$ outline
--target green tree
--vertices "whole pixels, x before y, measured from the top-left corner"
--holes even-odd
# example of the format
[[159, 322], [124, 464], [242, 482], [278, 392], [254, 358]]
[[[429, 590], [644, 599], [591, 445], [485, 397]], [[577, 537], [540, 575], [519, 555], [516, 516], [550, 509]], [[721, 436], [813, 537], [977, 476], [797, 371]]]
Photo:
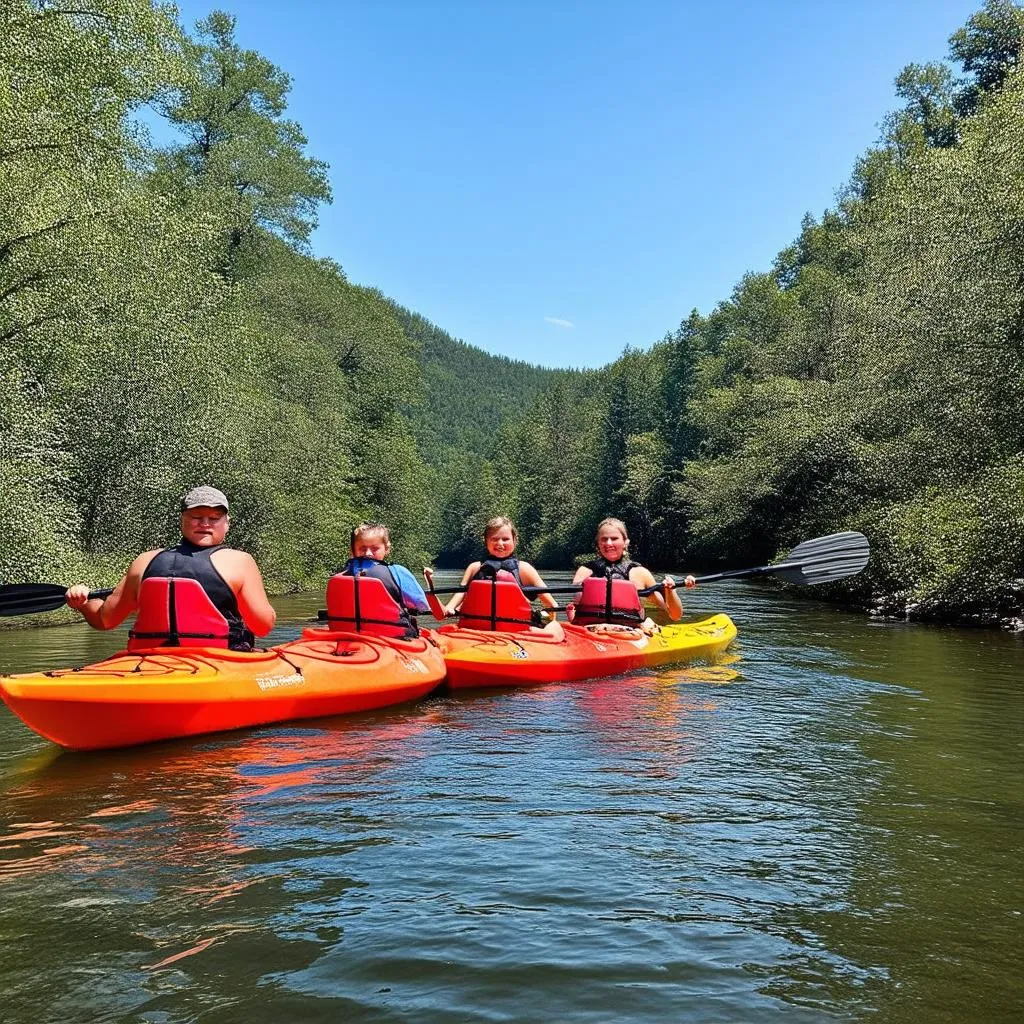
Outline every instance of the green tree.
[[198, 39], [187, 44], [197, 75], [193, 82], [176, 90], [158, 106], [169, 121], [182, 131], [184, 142], [167, 148], [159, 155], [157, 167], [186, 190], [197, 182], [209, 197], [216, 214], [224, 224], [224, 248], [219, 269], [227, 276], [235, 276], [242, 264], [244, 244], [260, 240], [256, 229], [275, 234], [297, 247], [304, 248], [317, 221], [318, 204], [332, 200], [326, 164], [303, 153], [307, 140], [298, 124], [284, 117], [291, 78], [255, 51], [243, 49], [235, 42], [235, 18], [219, 10], [197, 24]]
[[[906, 103], [905, 109], [890, 122], [890, 135], [894, 143], [913, 144], [911, 140], [916, 136], [924, 144], [937, 147], [946, 147], [955, 144], [957, 136], [956, 99], [952, 71], [946, 64], [930, 63], [924, 65], [910, 64], [903, 69], [896, 79], [896, 92]], [[918, 131], [911, 132], [911, 125]]]
[[976, 111], [984, 95], [999, 90], [1010, 73], [1020, 65], [1024, 40], [1024, 10], [1011, 0], [986, 0], [984, 7], [970, 18], [966, 25], [953, 34], [950, 40], [950, 55], [962, 64], [970, 77], [956, 97], [956, 106], [959, 113], [966, 116]]

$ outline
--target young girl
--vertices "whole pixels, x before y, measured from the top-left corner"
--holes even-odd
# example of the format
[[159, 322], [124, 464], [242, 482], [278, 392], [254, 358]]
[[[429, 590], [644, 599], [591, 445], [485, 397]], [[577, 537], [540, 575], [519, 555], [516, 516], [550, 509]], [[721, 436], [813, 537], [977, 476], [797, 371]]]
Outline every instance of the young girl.
[[[464, 587], [475, 579], [493, 579], [498, 572], [508, 572], [521, 587], [546, 587], [544, 581], [533, 566], [513, 556], [518, 539], [517, 529], [508, 517], [499, 516], [491, 519], [485, 526], [484, 539], [487, 551], [487, 557], [470, 564], [463, 574], [460, 585]], [[445, 616], [456, 615], [465, 597], [465, 592], [454, 594], [443, 609]], [[565, 635], [562, 628], [553, 616], [543, 628], [560, 639]], [[549, 609], [558, 609], [558, 603], [550, 593], [538, 594], [539, 602]], [[432, 581], [432, 570], [425, 569], [424, 573], [429, 586]]]
[[[599, 524], [595, 539], [598, 558], [578, 568], [572, 583], [580, 583], [594, 575], [613, 580], [628, 580], [638, 591], [657, 585], [654, 577], [648, 569], [628, 558], [629, 538], [624, 522], [616, 518], [608, 517]], [[585, 618], [589, 621], [610, 618], [625, 625], [638, 625], [647, 632], [653, 631], [657, 625], [649, 618], [644, 618], [641, 612], [622, 611], [618, 617], [599, 614], [599, 610], [584, 607], [577, 601], [566, 608], [570, 621]], [[677, 593], [674, 579], [667, 575], [662, 582], [664, 594], [654, 592], [651, 596], [656, 605], [665, 611], [672, 620], [678, 620], [682, 614], [682, 605]], [[696, 585], [694, 576], [687, 576], [684, 582], [688, 588]]]
[[[391, 550], [390, 536], [387, 527], [380, 523], [363, 522], [351, 531], [350, 551], [352, 556], [344, 566], [336, 571], [335, 575], [377, 579], [381, 582], [395, 607], [386, 609], [389, 614], [386, 622], [374, 617], [384, 614], [379, 611], [370, 616], [370, 624], [380, 626], [390, 625], [405, 631], [406, 636], [417, 636], [418, 629], [412, 616], [419, 613], [428, 613], [430, 608], [423, 590], [410, 571], [404, 566], [385, 562]], [[329, 619], [336, 619], [346, 624], [351, 618], [352, 610], [347, 608], [339, 609], [337, 615], [331, 615], [331, 594], [329, 583], [328, 602]]]

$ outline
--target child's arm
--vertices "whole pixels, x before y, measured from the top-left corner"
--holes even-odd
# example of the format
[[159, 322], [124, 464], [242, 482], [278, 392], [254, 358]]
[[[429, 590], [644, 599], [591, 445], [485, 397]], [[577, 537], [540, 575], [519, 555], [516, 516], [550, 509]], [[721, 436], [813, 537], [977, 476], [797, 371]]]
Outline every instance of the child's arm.
[[[546, 588], [545, 583], [538, 572], [531, 564], [520, 561], [519, 566], [520, 576], [525, 586]], [[559, 610], [559, 606], [554, 596], [548, 593], [541, 593], [535, 596], [541, 604], [550, 609]]]
[[[453, 595], [445, 606], [446, 615], [455, 615], [460, 607], [464, 598], [464, 591]], [[465, 587], [481, 567], [481, 561], [474, 561], [464, 572], [460, 584], [461, 587]]]
[[403, 603], [408, 610], [417, 613], [425, 613], [432, 610], [422, 588], [411, 572], [404, 566], [392, 564], [391, 568], [399, 585], [402, 595]]

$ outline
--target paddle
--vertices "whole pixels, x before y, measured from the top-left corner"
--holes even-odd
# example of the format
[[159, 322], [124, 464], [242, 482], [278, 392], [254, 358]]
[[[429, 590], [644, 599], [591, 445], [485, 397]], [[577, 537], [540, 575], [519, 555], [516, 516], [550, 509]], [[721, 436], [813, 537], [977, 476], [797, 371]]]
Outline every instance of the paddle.
[[[753, 568], [729, 571], [694, 577], [697, 583], [765, 574], [778, 575], [789, 582], [800, 585], [814, 585], [831, 582], [857, 574], [865, 568], [869, 559], [870, 547], [866, 536], [854, 531], [847, 531], [801, 542], [780, 562]], [[639, 591], [643, 596], [660, 590], [662, 583]]]
[[[847, 531], [801, 542], [780, 562], [753, 568], [728, 571], [695, 577], [697, 583], [766, 574], [778, 575], [792, 583], [802, 585], [815, 585], [830, 582], [857, 574], [866, 567], [870, 553], [869, 542], [865, 536], [855, 531]], [[580, 585], [564, 587], [522, 587], [527, 594], [549, 593], [566, 594], [579, 592]], [[446, 594], [466, 591], [464, 586], [434, 590], [431, 586], [431, 593]], [[662, 583], [639, 591], [644, 595], [662, 590]]]
[[[556, 593], [569, 593], [579, 589], [579, 587], [563, 588], [553, 588], [524, 585], [520, 589], [527, 594]], [[464, 592], [467, 590], [469, 585], [442, 588], [430, 588], [425, 592], [429, 602], [431, 595], [445, 595]], [[501, 581], [487, 580], [478, 580], [477, 582], [492, 583]]]
[[432, 614], [436, 620], [443, 621], [446, 617], [446, 613], [442, 604], [435, 595], [439, 592], [435, 590], [433, 583], [433, 570], [424, 566], [423, 573], [424, 577], [428, 585], [428, 588], [425, 595]]
[[[29, 614], [37, 614], [60, 608], [66, 604], [65, 597], [68, 588], [59, 585], [45, 584], [11, 584], [0, 586], [0, 617], [5, 617]], [[111, 589], [89, 592], [89, 598], [104, 598], [112, 593]]]
[[729, 571], [695, 577], [698, 583], [730, 578], [737, 578], [762, 574], [778, 575], [792, 583], [802, 585], [814, 585], [831, 582], [857, 574], [865, 568], [869, 559], [870, 547], [867, 538], [859, 532], [846, 531], [802, 542], [798, 545], [780, 562], [754, 568]]

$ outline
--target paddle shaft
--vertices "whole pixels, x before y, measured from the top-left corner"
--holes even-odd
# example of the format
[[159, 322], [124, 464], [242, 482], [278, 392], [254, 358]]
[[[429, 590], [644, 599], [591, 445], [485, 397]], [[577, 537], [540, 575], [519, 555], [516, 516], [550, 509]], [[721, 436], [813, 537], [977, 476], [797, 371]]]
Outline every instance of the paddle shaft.
[[[13, 584], [0, 586], [0, 615], [4, 617], [31, 614], [38, 614], [57, 609], [66, 605], [65, 597], [67, 588], [53, 584]], [[103, 599], [111, 594], [113, 590], [105, 589], [89, 592], [88, 599]]]
[[755, 575], [781, 572], [800, 568], [801, 563], [780, 563], [776, 564], [747, 569], [727, 571], [694, 577], [698, 583], [715, 581], [721, 579], [746, 577]]
[[[870, 552], [868, 540], [861, 534], [851, 530], [802, 542], [791, 551], [783, 561], [769, 565], [704, 575], [695, 578], [697, 583], [767, 574], [779, 574], [792, 583], [803, 585], [831, 582], [857, 574], [866, 566]], [[566, 587], [523, 587], [524, 592], [534, 596], [540, 593], [561, 594], [577, 593], [580, 589], [579, 584]], [[640, 590], [641, 595], [648, 595], [662, 589], [663, 582]], [[450, 593], [465, 592], [466, 586], [437, 590], [436, 593]]]

